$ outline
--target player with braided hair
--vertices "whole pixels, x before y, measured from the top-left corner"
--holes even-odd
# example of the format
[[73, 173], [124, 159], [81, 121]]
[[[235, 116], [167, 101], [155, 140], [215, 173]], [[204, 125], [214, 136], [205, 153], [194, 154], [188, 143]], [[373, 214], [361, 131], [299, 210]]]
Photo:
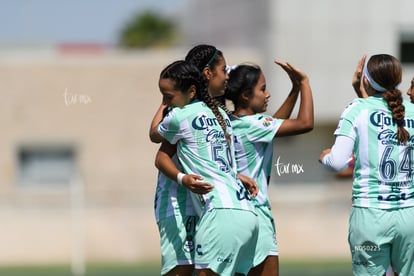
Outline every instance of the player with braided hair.
[[[228, 115], [232, 114], [223, 103], [220, 99], [223, 96], [225, 87], [228, 77], [226, 70], [226, 64], [223, 53], [218, 49], [214, 46], [205, 44], [200, 44], [190, 49], [185, 58], [186, 61], [193, 64], [197, 67], [204, 77], [207, 88], [208, 94], [210, 97], [210, 105], [216, 105], [225, 110]], [[216, 115], [218, 111], [214, 111]], [[221, 121], [221, 125], [223, 124]]]
[[[150, 136], [154, 142], [164, 139], [176, 147], [176, 152], [184, 173], [178, 171], [174, 164], [166, 169], [158, 165], [158, 161], [169, 159], [161, 157], [167, 154], [171, 156], [174, 152], [161, 150], [157, 152], [156, 165], [166, 175], [192, 190], [190, 194], [195, 212], [200, 218], [194, 239], [195, 253], [194, 262], [197, 275], [233, 275], [237, 273], [247, 274], [253, 263], [253, 254], [257, 239], [257, 217], [249, 193], [237, 177], [235, 168], [233, 135], [228, 115], [214, 104], [206, 89], [197, 89], [197, 85], [191, 85], [182, 101], [183, 105], [176, 105], [159, 124], [155, 124], [151, 127]], [[177, 84], [181, 82], [173, 78], [173, 74], [161, 74], [159, 84], [166, 105], [171, 105], [177, 93], [184, 92]], [[201, 180], [207, 186], [199, 190], [186, 184], [191, 179]], [[195, 71], [200, 72], [195, 66], [184, 61], [175, 66], [191, 66]], [[216, 116], [214, 109], [221, 115], [224, 126], [219, 123], [221, 119]], [[168, 66], [170, 70], [178, 70], [174, 67]]]
[[[185, 185], [179, 185], [176, 181], [176, 174], [170, 177], [159, 170], [155, 197], [154, 208], [156, 220], [160, 235], [161, 257], [161, 275], [188, 276], [192, 276], [194, 271], [194, 254], [195, 250], [194, 243], [195, 230], [199, 219], [194, 210], [190, 194], [190, 190], [201, 193], [208, 192], [213, 186], [201, 181], [199, 175], [189, 175], [186, 179]], [[163, 95], [163, 103], [152, 120], [150, 136], [152, 139], [156, 139], [153, 130], [174, 106], [181, 108], [189, 102], [200, 97], [200, 91], [204, 89], [202, 76], [195, 67], [183, 61], [176, 61], [164, 68], [160, 74], [160, 89]], [[172, 167], [182, 169], [175, 153], [175, 147], [168, 161], [172, 162]], [[163, 142], [160, 149], [169, 148]]]
[[[352, 207], [349, 222], [349, 231], [348, 240], [352, 256], [353, 270], [354, 275], [384, 275], [390, 263], [398, 275], [410, 275], [414, 273], [414, 237], [411, 232], [414, 227], [414, 185], [413, 180], [414, 114], [414, 105], [403, 100], [401, 92], [398, 88], [402, 77], [402, 67], [397, 58], [387, 54], [372, 55], [361, 69], [358, 65], [353, 82], [356, 91], [361, 87], [368, 97], [363, 99], [358, 98], [352, 101], [343, 112], [335, 133], [335, 142], [332, 148], [324, 150], [320, 156], [320, 160], [324, 167], [332, 170], [339, 171], [346, 167], [349, 160], [354, 153], [354, 163]], [[362, 83], [358, 84], [358, 75]]]
[[[216, 48], [215, 46], [206, 44], [199, 44], [190, 49], [186, 55], [185, 60], [195, 65], [200, 71], [204, 77], [208, 93], [211, 97], [212, 104], [216, 105], [225, 111], [227, 115], [231, 116], [232, 112], [226, 107], [224, 99], [225, 88], [228, 78], [226, 62], [222, 51]], [[251, 178], [242, 174], [238, 174], [238, 176], [247, 189], [254, 195], [258, 192], [257, 185], [255, 181]]]
[[224, 97], [225, 87], [228, 79], [227, 68], [226, 62], [222, 51], [218, 49], [214, 46], [205, 44], [200, 44], [193, 47], [186, 55], [185, 60], [195, 65], [199, 69], [203, 76], [204, 76], [209, 95], [214, 99], [216, 104], [224, 110], [225, 110], [228, 115], [231, 115], [231, 111], [228, 110], [223, 101]]
[[204, 77], [208, 88], [208, 92], [211, 97], [215, 98], [223, 95], [224, 93], [226, 82], [228, 78], [226, 70], [226, 64], [224, 56], [222, 51], [218, 49], [214, 46], [205, 44], [195, 45], [192, 49], [190, 49], [185, 58], [186, 61], [193, 64], [197, 67]]

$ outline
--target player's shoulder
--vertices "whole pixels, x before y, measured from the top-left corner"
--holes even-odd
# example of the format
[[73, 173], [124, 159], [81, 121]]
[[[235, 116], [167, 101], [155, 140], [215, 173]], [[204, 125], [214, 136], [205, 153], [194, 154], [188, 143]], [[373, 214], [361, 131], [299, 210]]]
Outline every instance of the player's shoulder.
[[241, 119], [239, 120], [242, 121], [250, 123], [255, 123], [265, 121], [273, 121], [273, 118], [270, 116], [266, 114], [256, 113], [257, 114], [247, 115], [242, 115], [237, 118]]
[[349, 102], [343, 110], [341, 115], [341, 119], [347, 118], [350, 120], [354, 120], [355, 118], [365, 106], [367, 99], [355, 98]]
[[409, 111], [414, 112], [414, 103], [411, 102], [404, 99], [403, 101], [403, 105], [404, 105], [406, 111]]
[[346, 107], [347, 108], [352, 108], [359, 107], [363, 105], [367, 102], [368, 98], [355, 98], [349, 102]]
[[202, 109], [201, 106], [203, 103], [204, 102], [197, 101], [188, 104], [182, 107], [174, 107], [170, 113], [173, 116], [187, 116], [188, 113], [192, 113], [201, 109]]
[[255, 125], [255, 126], [259, 126], [262, 128], [267, 128], [280, 124], [284, 120], [280, 119], [274, 118], [272, 116], [263, 113], [261, 114], [258, 113], [251, 116], [250, 119], [251, 123]]
[[372, 105], [372, 100], [369, 98], [356, 98], [352, 100], [346, 105], [346, 106], [344, 110], [345, 113], [348, 113], [352, 111], [357, 111], [357, 112], [362, 109], [364, 109], [371, 105]]

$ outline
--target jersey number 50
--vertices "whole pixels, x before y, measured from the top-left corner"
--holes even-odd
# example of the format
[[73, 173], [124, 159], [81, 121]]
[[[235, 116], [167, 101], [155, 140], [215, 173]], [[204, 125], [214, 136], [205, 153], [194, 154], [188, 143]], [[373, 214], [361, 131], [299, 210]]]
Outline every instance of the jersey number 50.
[[228, 173], [232, 167], [230, 148], [223, 145], [217, 144], [213, 145], [212, 144], [212, 149], [213, 159], [218, 165], [221, 171]]

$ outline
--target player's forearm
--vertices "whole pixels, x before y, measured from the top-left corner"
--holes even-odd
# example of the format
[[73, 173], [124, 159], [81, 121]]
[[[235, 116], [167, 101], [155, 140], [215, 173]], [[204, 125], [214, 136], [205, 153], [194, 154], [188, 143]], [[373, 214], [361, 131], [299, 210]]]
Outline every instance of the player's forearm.
[[176, 181], [178, 173], [180, 172], [176, 166], [171, 157], [175, 154], [176, 150], [175, 146], [172, 145], [166, 142], [163, 142], [161, 146], [156, 155], [155, 161], [155, 165], [157, 168], [159, 170], [165, 175], [169, 178], [175, 181]]
[[314, 109], [312, 91], [309, 82], [309, 80], [310, 79], [306, 78], [302, 80], [300, 85], [301, 89], [300, 104], [299, 110], [297, 118], [298, 121], [301, 122], [301, 127], [300, 127], [303, 133], [306, 132], [311, 131], [314, 127]]
[[149, 136], [151, 141], [155, 143], [159, 143], [163, 141], [162, 137], [158, 134], [158, 126], [160, 122], [161, 122], [163, 118], [163, 114], [164, 110], [166, 107], [167, 106], [163, 104], [162, 103], [156, 112], [151, 122], [149, 132]]
[[287, 119], [290, 117], [298, 98], [299, 92], [299, 90], [293, 87], [288, 96], [283, 103], [275, 113], [274, 112], [273, 118], [283, 119]]

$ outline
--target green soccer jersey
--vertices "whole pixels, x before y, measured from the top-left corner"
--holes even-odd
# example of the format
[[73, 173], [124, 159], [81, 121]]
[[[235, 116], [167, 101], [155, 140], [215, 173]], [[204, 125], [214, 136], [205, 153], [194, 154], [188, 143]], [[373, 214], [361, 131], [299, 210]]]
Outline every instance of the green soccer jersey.
[[253, 200], [255, 204], [259, 206], [263, 205], [271, 207], [268, 197], [268, 186], [272, 167], [273, 151], [273, 140], [277, 132], [283, 121], [280, 119], [275, 119], [268, 115], [262, 114], [254, 114], [256, 115], [240, 116], [239, 119], [232, 118], [232, 124], [234, 133], [235, 147], [235, 155], [238, 173], [251, 177], [255, 180], [259, 188], [259, 193]]
[[225, 119], [227, 127], [227, 132], [230, 136], [230, 141], [227, 141], [225, 134], [218, 121], [209, 107], [203, 102], [197, 100], [181, 108], [174, 108], [164, 119], [160, 124], [158, 128], [159, 133], [172, 144], [177, 144], [177, 154], [181, 164], [185, 173], [201, 175], [204, 181], [213, 185], [214, 189], [206, 195], [200, 195], [191, 193], [196, 213], [200, 216], [210, 209], [217, 208], [227, 208], [247, 210], [254, 212], [254, 207], [248, 194], [236, 175], [232, 130], [229, 118], [223, 110], [219, 110]]
[[400, 144], [397, 139], [397, 126], [393, 119], [386, 102], [379, 96], [374, 96], [366, 99], [355, 99], [342, 113], [338, 126], [335, 132], [336, 136], [343, 135], [351, 138], [355, 141], [354, 148], [355, 163], [353, 189], [353, 206], [368, 207], [385, 209], [400, 208], [414, 206], [413, 165], [414, 125], [414, 105], [404, 100], [405, 112], [404, 126], [411, 135], [406, 145]]

